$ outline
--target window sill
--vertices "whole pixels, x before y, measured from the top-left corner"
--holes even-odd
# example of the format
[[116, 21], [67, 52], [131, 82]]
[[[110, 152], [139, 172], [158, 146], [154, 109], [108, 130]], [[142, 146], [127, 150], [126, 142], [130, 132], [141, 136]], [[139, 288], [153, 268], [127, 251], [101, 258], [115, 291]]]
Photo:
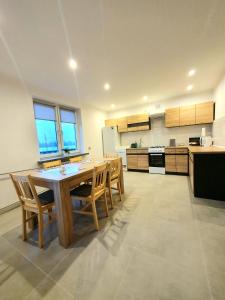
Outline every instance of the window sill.
[[72, 154], [73, 153], [66, 155], [58, 155], [50, 157], [41, 158], [38, 162], [38, 164], [40, 164], [44, 162], [48, 162], [52, 161], [59, 160], [59, 159], [63, 161], [61, 162], [65, 162], [68, 161], [68, 158], [82, 156], [88, 155], [90, 153], [74, 153]]

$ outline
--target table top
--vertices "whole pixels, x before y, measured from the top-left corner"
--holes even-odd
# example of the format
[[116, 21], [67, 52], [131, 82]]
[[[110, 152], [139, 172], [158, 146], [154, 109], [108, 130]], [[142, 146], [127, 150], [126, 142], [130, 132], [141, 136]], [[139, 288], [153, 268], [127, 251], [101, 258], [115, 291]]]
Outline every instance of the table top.
[[72, 163], [63, 164], [63, 165], [57, 167], [46, 169], [37, 169], [19, 172], [16, 174], [25, 175], [31, 175], [33, 178], [38, 179], [49, 181], [63, 181], [68, 179], [69, 178], [77, 176], [93, 170], [95, 166], [97, 166], [106, 162], [108, 162], [116, 158], [107, 158], [97, 161], [84, 161]]

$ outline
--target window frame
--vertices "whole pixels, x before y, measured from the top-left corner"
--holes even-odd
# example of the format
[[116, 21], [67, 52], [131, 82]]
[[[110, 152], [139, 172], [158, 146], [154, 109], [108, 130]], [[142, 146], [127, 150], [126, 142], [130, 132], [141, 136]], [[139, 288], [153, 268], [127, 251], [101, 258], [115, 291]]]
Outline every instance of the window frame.
[[[58, 145], [58, 152], [52, 153], [41, 154], [40, 152], [39, 145], [38, 136], [37, 136], [39, 155], [40, 153], [40, 158], [56, 157], [64, 154], [63, 151], [64, 145], [62, 128], [61, 124], [61, 120], [60, 109], [63, 109], [71, 111], [75, 114], [75, 117], [76, 123], [73, 123], [76, 125], [75, 136], [77, 144], [77, 149], [73, 150], [70, 150], [70, 153], [73, 154], [80, 153], [80, 146], [79, 129], [78, 131], [79, 125], [77, 113], [77, 109], [72, 107], [69, 107], [64, 105], [58, 104], [43, 100], [35, 98], [33, 98], [33, 102], [34, 120], [36, 120], [35, 115], [34, 107], [34, 103], [40, 104], [53, 107], [55, 111], [55, 115], [56, 121], [55, 119], [56, 129], [56, 134]], [[36, 122], [35, 123], [36, 132], [37, 134], [37, 129]]]

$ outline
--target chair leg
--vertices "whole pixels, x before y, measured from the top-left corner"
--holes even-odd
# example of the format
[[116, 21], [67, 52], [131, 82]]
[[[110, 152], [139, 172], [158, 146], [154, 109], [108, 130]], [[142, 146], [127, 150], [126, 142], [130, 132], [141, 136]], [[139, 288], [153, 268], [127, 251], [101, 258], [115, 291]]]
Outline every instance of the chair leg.
[[22, 207], [22, 228], [23, 232], [22, 233], [22, 237], [23, 241], [27, 240], [27, 236], [26, 223], [26, 209], [25, 211]]
[[91, 201], [93, 214], [93, 218], [95, 223], [96, 230], [99, 230], [99, 226], [97, 214], [95, 201]]
[[121, 190], [121, 185], [119, 180], [117, 183], [117, 188], [119, 192], [120, 200], [121, 201], [122, 201]]
[[104, 197], [104, 201], [105, 207], [106, 217], [110, 216], [109, 215], [108, 211], [108, 207], [107, 198], [106, 192], [105, 190]]
[[113, 208], [113, 204], [112, 193], [111, 186], [110, 184], [108, 188], [110, 201], [111, 207], [112, 210]]
[[43, 248], [43, 216], [41, 211], [39, 214], [38, 212], [38, 239], [39, 247], [42, 248]]
[[52, 220], [52, 208], [49, 208], [48, 211], [48, 219], [50, 223]]

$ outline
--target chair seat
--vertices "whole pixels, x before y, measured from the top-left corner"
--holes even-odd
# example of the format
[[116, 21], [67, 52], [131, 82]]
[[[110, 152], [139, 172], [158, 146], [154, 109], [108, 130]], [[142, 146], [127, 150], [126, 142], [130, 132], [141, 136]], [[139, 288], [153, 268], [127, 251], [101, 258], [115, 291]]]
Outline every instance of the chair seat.
[[76, 188], [71, 191], [71, 196], [86, 197], [90, 196], [91, 195], [92, 187], [91, 185], [87, 184], [84, 184], [80, 185], [80, 186]]
[[38, 194], [39, 200], [41, 204], [42, 205], [46, 205], [54, 202], [54, 194], [52, 190], [47, 190], [49, 191], [46, 191], [40, 194]]

